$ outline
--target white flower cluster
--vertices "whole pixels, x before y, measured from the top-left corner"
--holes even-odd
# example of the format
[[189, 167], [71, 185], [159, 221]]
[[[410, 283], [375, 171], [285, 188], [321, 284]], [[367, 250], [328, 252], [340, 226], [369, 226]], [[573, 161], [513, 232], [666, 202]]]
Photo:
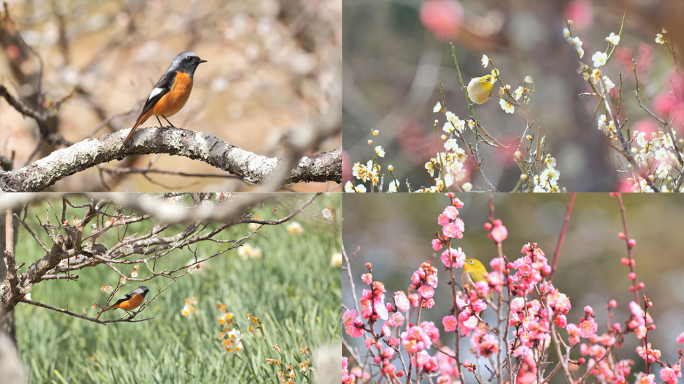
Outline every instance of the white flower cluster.
[[[661, 192], [670, 192], [676, 189], [676, 186], [670, 172], [673, 170], [673, 166], [678, 163], [675, 144], [674, 143], [676, 133], [673, 129], [671, 136], [662, 131], [651, 133], [650, 139], [646, 137], [647, 133], [638, 131], [633, 131], [633, 141], [636, 145], [631, 150], [637, 163], [644, 169], [648, 169], [650, 173], [647, 176], [656, 184]], [[628, 179], [628, 183], [632, 184], [632, 192], [654, 192], [643, 177], [637, 177], [637, 182], [633, 179]]]
[[[582, 63], [581, 62], [579, 72], [582, 73], [585, 80], [589, 80], [591, 77], [592, 84], [599, 84], [603, 79], [603, 84], [607, 93], [616, 86], [607, 76], [602, 76], [601, 67], [605, 66], [610, 56], [607, 51], [605, 52], [597, 51], [592, 55], [593, 69]], [[575, 46], [580, 54], [580, 58], [582, 58], [584, 53], [582, 49], [582, 43], [578, 37], [572, 37], [568, 28], [563, 28], [563, 34], [566, 39], [571, 45]], [[620, 36], [616, 34], [613, 31], [605, 40], [612, 45], [613, 51], [620, 41]], [[603, 92], [603, 86], [600, 91]]]
[[[437, 158], [432, 158], [425, 164], [425, 168], [435, 181], [435, 185], [429, 188], [422, 187], [418, 192], [440, 192], [451, 186], [454, 182], [463, 180], [467, 175], [465, 164], [467, 157], [465, 150], [459, 147], [455, 139], [452, 138], [446, 141], [444, 145], [446, 152], [440, 152]], [[441, 170], [443, 165], [443, 172], [435, 172], [437, 168]]]
[[616, 126], [612, 118], [609, 123], [605, 114], [602, 114], [598, 119], [598, 129], [602, 131], [610, 138], [611, 142], [618, 141], [617, 130]]
[[556, 160], [548, 154], [544, 160], [545, 169], [539, 174], [534, 176], [534, 187], [533, 192], [561, 192], [558, 186], [558, 180], [560, 175], [559, 171], [555, 169], [556, 164]]

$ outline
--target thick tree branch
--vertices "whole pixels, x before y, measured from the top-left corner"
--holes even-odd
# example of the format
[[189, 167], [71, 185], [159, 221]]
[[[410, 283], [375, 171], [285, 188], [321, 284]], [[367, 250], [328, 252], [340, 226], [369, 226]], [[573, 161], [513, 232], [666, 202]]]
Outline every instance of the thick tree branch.
[[[208, 134], [170, 127], [160, 128], [156, 127], [137, 130], [128, 144], [121, 150], [121, 143], [129, 131], [128, 129], [96, 138], [84, 140], [69, 147], [55, 151], [50, 155], [27, 166], [10, 172], [0, 172], [0, 190], [32, 192], [41, 191], [63, 178], [103, 163], [133, 155], [157, 153], [181, 156], [201, 161], [240, 177], [251, 183], [263, 183], [277, 176], [284, 162], [283, 159], [258, 155], [241, 149]], [[332, 151], [301, 157], [285, 178], [284, 183], [333, 181], [340, 183], [342, 164], [340, 147]]]

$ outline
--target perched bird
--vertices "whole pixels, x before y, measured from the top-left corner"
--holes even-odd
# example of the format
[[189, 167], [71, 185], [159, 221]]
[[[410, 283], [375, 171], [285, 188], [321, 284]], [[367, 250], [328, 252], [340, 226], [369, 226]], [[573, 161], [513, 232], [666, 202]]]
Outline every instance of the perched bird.
[[177, 113], [184, 106], [188, 99], [192, 90], [194, 73], [198, 65], [208, 61], [200, 59], [194, 52], [183, 52], [174, 59], [164, 74], [156, 84], [149, 96], [138, 119], [123, 143], [122, 146], [129, 140], [136, 129], [140, 125], [153, 115], [157, 118], [158, 122], [162, 126], [159, 116], [163, 117], [171, 127], [175, 127], [167, 118]]
[[102, 313], [109, 310], [119, 308], [128, 311], [135, 309], [143, 303], [145, 297], [149, 290], [146, 286], [140, 286], [134, 290], [124, 296], [111, 306], [108, 307], [103, 310]]
[[[461, 277], [463, 288], [468, 285], [471, 290], [475, 290], [475, 284], [480, 281], [486, 281], [487, 279], [484, 275], [487, 271], [483, 264], [479, 260], [475, 259], [465, 259], [464, 270]], [[492, 298], [492, 294], [490, 293], [486, 296], [490, 301]]]
[[469, 83], [467, 87], [467, 92], [469, 97], [473, 102], [477, 104], [481, 104], [485, 102], [490, 98], [491, 94], [494, 84], [495, 78], [491, 75], [485, 75], [487, 76], [477, 77], [472, 79]]

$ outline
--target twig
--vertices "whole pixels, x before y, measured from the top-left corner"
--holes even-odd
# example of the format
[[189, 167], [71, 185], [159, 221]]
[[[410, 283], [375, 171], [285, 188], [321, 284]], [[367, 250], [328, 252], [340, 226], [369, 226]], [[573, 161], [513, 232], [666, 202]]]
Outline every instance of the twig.
[[570, 216], [577, 193], [572, 193], [569, 201], [567, 207], [565, 219], [562, 228], [554, 255], [553, 263], [552, 266], [552, 270], [548, 277], [548, 281], [551, 282], [554, 274], [557, 268], [557, 263], [559, 255], [562, 245], [566, 231]]

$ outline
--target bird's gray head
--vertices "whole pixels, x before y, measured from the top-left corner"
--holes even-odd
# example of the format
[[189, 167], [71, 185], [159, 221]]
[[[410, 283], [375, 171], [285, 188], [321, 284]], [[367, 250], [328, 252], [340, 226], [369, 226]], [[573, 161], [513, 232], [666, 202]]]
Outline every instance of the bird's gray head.
[[192, 77], [198, 65], [208, 61], [200, 59], [198, 55], [189, 51], [184, 52], [176, 56], [167, 70], [167, 71], [178, 71], [182, 72], [187, 73]]
[[144, 298], [149, 291], [149, 289], [145, 286], [141, 286], [136, 289]]

